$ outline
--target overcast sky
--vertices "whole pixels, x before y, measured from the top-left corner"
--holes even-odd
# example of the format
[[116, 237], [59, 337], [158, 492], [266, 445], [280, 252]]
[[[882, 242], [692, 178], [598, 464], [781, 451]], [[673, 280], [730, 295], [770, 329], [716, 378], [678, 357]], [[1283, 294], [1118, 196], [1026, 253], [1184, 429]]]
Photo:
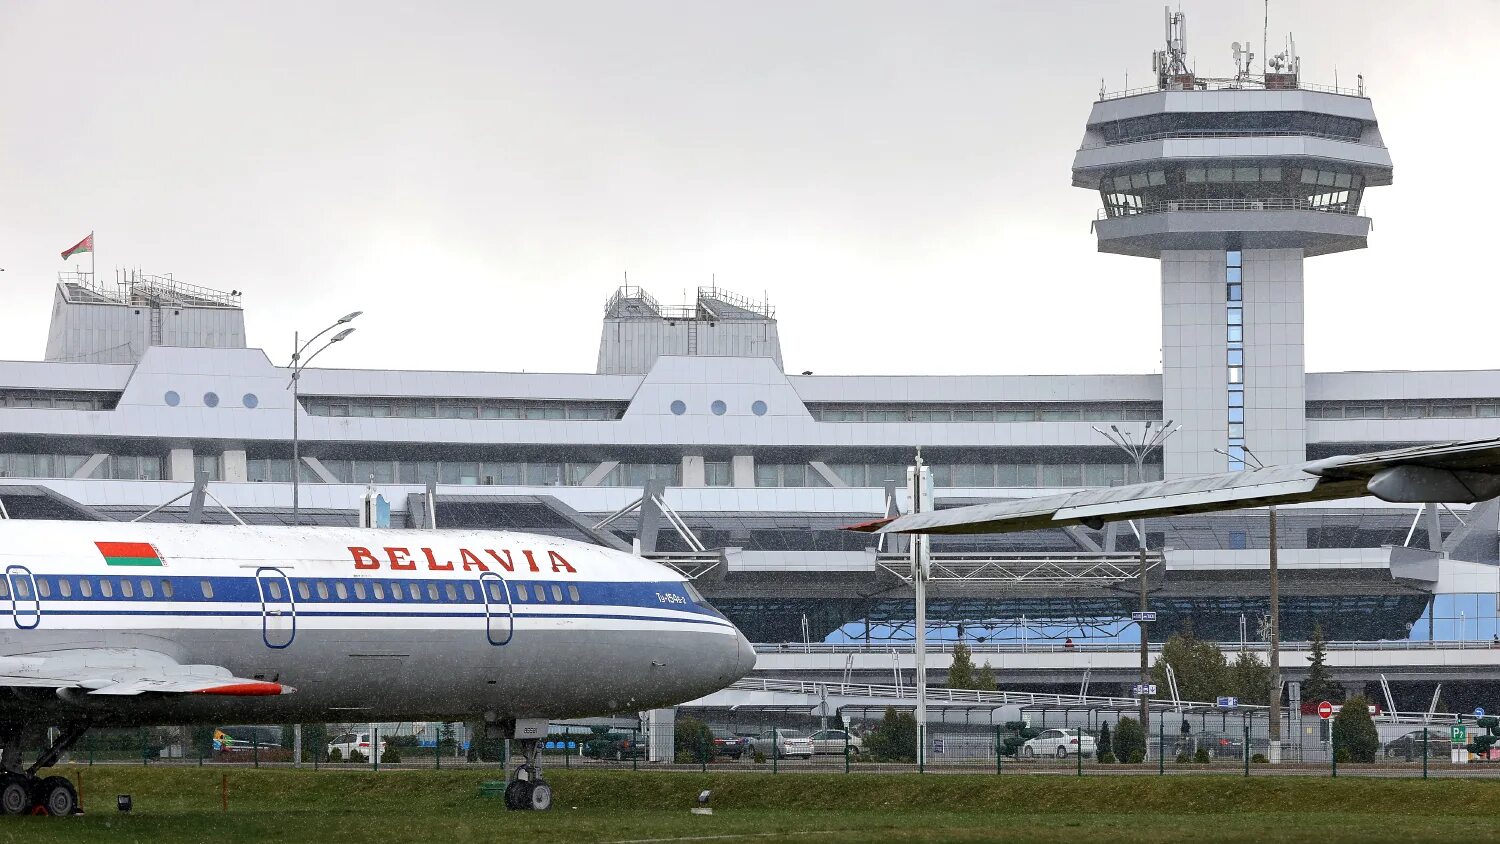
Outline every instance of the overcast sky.
[[[1099, 197], [1069, 185], [1069, 167], [1102, 77], [1110, 90], [1147, 85], [1163, 28], [1161, 2], [388, 3], [6, 2], [0, 4], [0, 359], [41, 358], [60, 251], [95, 229], [100, 270], [126, 265], [244, 294], [250, 343], [285, 361], [293, 329], [316, 330], [348, 310], [364, 309], [357, 334], [319, 363], [394, 368], [593, 371], [603, 303], [626, 273], [668, 304], [710, 281], [777, 305], [787, 370], [829, 373], [1038, 373], [1158, 371], [1160, 314], [1156, 261], [1097, 253], [1089, 228]], [[1293, 29], [1308, 82], [1348, 85], [1362, 72], [1395, 163], [1395, 185], [1368, 191], [1365, 206], [1376, 222], [1368, 250], [1312, 259], [1307, 266], [1308, 369], [1497, 368], [1493, 182], [1500, 2], [1272, 2], [1272, 50]], [[1190, 57], [1203, 75], [1231, 74], [1230, 41], [1261, 41], [1261, 2], [1187, 2]]]

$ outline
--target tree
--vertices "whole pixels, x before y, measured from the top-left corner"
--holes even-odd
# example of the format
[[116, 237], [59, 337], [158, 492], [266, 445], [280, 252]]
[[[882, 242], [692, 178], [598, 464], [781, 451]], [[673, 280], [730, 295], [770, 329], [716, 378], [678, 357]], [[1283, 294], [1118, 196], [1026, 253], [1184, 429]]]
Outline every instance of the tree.
[[1100, 763], [1106, 763], [1113, 762], [1114, 758], [1112, 745], [1111, 732], [1108, 723], [1102, 723], [1099, 730], [1096, 740], [1097, 750], [1096, 749], [1097, 759]]
[[456, 745], [455, 736], [455, 727], [453, 722], [443, 722], [438, 730], [437, 751], [441, 753], [447, 753], [453, 751]]
[[916, 762], [917, 723], [914, 715], [908, 712], [899, 712], [893, 708], [887, 708], [883, 720], [865, 742], [875, 761], [902, 762]]
[[1255, 655], [1248, 652], [1241, 652], [1228, 670], [1226, 693], [1237, 697], [1242, 704], [1261, 705], [1268, 705], [1272, 692], [1272, 679], [1269, 667]]
[[1347, 752], [1350, 760], [1356, 762], [1374, 762], [1380, 746], [1378, 732], [1369, 713], [1369, 702], [1361, 695], [1356, 695], [1344, 703], [1339, 713], [1335, 716], [1332, 728], [1335, 745], [1338, 751]]
[[1337, 702], [1342, 698], [1342, 689], [1332, 681], [1325, 666], [1326, 658], [1326, 643], [1320, 625], [1315, 625], [1311, 642], [1311, 651], [1309, 671], [1302, 684], [1301, 700], [1315, 702], [1326, 700]]
[[997, 682], [993, 669], [987, 660], [976, 673], [974, 677], [973, 688], [980, 691], [995, 691], [997, 688]]
[[952, 663], [948, 675], [948, 687], [956, 689], [974, 689], [974, 667], [970, 649], [960, 641], [954, 646]]
[[1119, 719], [1112, 741], [1112, 748], [1117, 758], [1122, 762], [1136, 764], [1144, 761], [1146, 748], [1146, 735], [1141, 723], [1134, 718], [1126, 716]]
[[1179, 693], [1183, 699], [1195, 701], [1212, 701], [1222, 694], [1227, 685], [1227, 661], [1216, 644], [1197, 640], [1188, 621], [1181, 631], [1168, 639], [1152, 671], [1152, 682], [1158, 686], [1159, 693], [1165, 693], [1169, 686], [1166, 665], [1170, 664], [1175, 674]]

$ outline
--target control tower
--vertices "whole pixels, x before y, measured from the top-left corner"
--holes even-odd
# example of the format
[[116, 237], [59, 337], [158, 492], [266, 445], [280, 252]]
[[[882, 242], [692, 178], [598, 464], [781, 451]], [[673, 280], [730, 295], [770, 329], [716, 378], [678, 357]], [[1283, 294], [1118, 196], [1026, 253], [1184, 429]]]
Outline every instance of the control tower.
[[1166, 11], [1166, 46], [1152, 55], [1157, 80], [1151, 88], [1101, 95], [1094, 104], [1072, 170], [1073, 186], [1099, 191], [1103, 206], [1094, 225], [1099, 251], [1158, 259], [1161, 268], [1163, 417], [1181, 424], [1182, 431], [1166, 443], [1165, 477], [1244, 469], [1246, 446], [1267, 465], [1305, 460], [1306, 437], [1303, 332], [1304, 258], [1366, 247], [1371, 220], [1360, 212], [1364, 189], [1392, 183], [1392, 165], [1361, 77], [1353, 91], [1303, 83], [1293, 41], [1256, 71], [1248, 44], [1233, 43], [1234, 76], [1225, 78], [1198, 77], [1187, 60], [1185, 15]]

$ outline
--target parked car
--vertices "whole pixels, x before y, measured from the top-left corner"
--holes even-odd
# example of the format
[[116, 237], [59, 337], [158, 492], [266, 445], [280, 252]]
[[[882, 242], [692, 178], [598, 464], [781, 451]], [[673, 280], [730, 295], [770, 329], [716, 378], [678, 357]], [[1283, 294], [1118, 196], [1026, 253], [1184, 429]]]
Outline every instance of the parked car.
[[[1423, 753], [1423, 730], [1415, 730], [1391, 740], [1384, 745], [1384, 756], [1388, 758], [1398, 758], [1408, 760], [1421, 760]], [[1436, 729], [1429, 728], [1427, 742], [1427, 754], [1430, 759], [1448, 759], [1453, 745], [1449, 735]]]
[[769, 758], [774, 755], [780, 758], [796, 757], [801, 758], [811, 758], [814, 751], [812, 740], [799, 730], [779, 728], [765, 731], [750, 741], [750, 749]]
[[584, 743], [583, 756], [601, 759], [620, 761], [645, 757], [647, 752], [647, 743], [633, 736], [619, 733], [609, 733], [598, 735]]
[[1081, 752], [1085, 757], [1092, 756], [1096, 749], [1096, 741], [1091, 735], [1083, 734], [1076, 728], [1056, 728], [1045, 730], [1038, 736], [1025, 742], [1021, 748], [1020, 755], [1024, 758], [1052, 756], [1063, 759]]
[[826, 729], [814, 733], [810, 736], [815, 754], [844, 755], [847, 736], [847, 748], [850, 756], [856, 756], [863, 752], [863, 741], [857, 736], [842, 729]]
[[[372, 732], [368, 728], [362, 731], [346, 733], [333, 737], [327, 744], [326, 751], [330, 756], [334, 750], [338, 750], [344, 760], [350, 759], [352, 751], [357, 751], [369, 760], [372, 750]], [[387, 741], [382, 738], [379, 742], [380, 754], [383, 756], [387, 748]]]
[[746, 751], [749, 741], [747, 737], [740, 736], [720, 737], [714, 737], [715, 755], [729, 757], [733, 759], [740, 759]]

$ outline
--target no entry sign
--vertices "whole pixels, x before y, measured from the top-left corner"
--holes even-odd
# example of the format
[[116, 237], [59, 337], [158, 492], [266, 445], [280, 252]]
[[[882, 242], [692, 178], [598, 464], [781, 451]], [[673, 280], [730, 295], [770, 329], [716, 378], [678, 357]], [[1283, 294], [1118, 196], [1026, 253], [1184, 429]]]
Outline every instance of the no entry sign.
[[1333, 714], [1333, 707], [1331, 703], [1325, 700], [1319, 703], [1317, 707], [1317, 712], [1320, 718], [1326, 720], [1331, 718]]

